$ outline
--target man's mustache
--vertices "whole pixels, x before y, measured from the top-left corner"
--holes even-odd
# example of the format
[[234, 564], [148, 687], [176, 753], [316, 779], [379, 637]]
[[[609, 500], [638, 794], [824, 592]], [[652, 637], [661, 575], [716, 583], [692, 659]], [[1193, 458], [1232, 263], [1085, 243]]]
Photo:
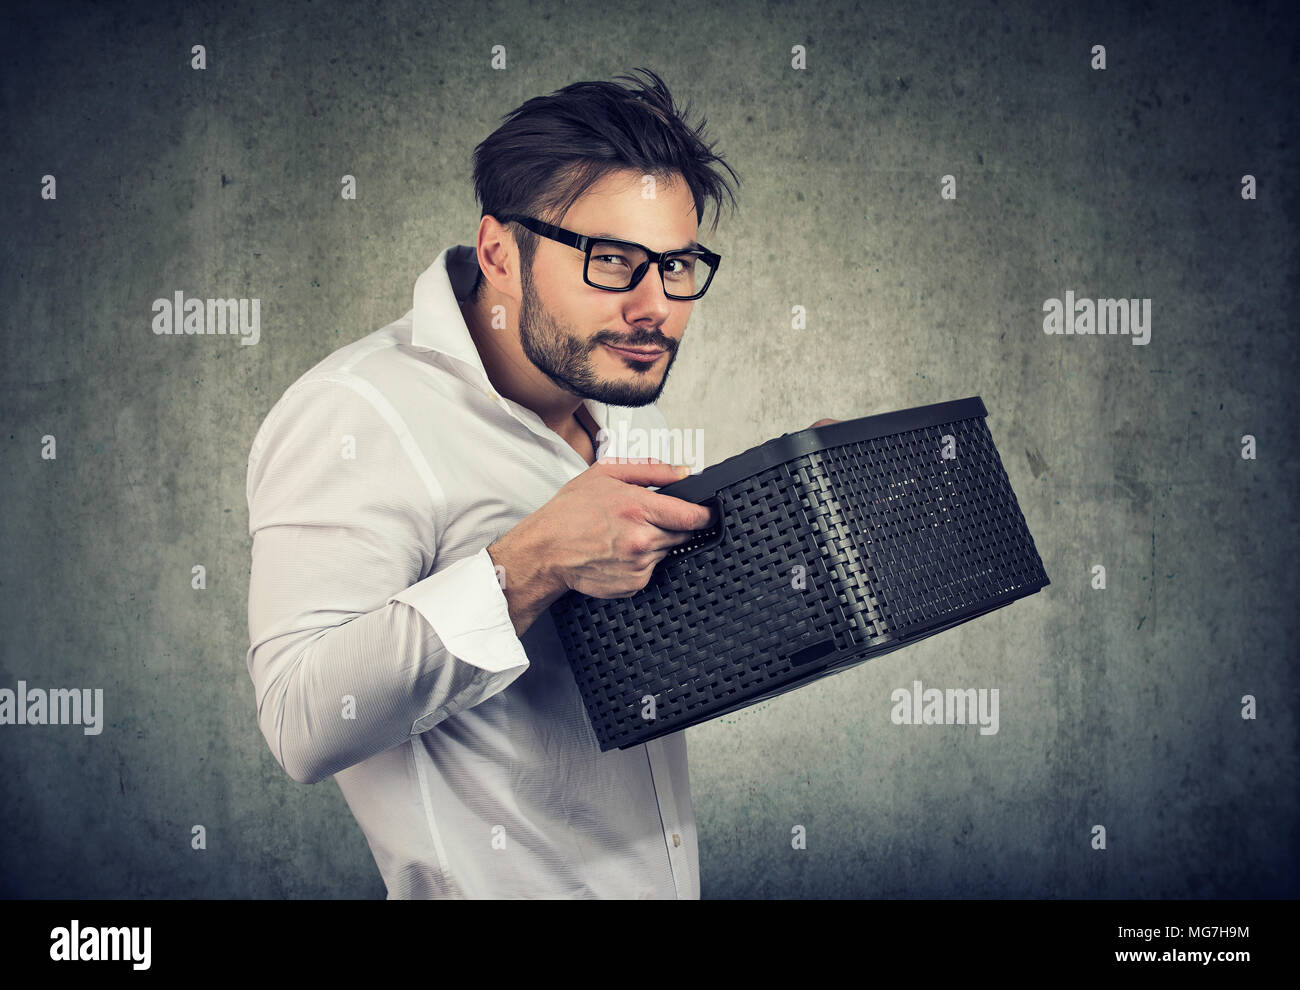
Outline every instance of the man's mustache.
[[655, 337], [651, 338], [640, 338], [632, 340], [612, 340], [597, 338], [595, 344], [607, 344], [616, 347], [639, 349], [655, 349], [671, 351], [675, 348], [675, 343], [664, 337]]

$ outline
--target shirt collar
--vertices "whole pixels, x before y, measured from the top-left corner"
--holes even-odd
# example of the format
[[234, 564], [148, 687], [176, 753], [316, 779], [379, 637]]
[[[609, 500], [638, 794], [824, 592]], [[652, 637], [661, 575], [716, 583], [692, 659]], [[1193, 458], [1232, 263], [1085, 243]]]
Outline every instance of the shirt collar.
[[[460, 308], [460, 303], [469, 296], [479, 272], [475, 248], [464, 245], [455, 245], [444, 250], [418, 278], [414, 290], [412, 322], [412, 345], [417, 348], [437, 352], [452, 358], [474, 384], [491, 395], [495, 393]], [[592, 399], [583, 401], [598, 427], [610, 428], [610, 406]], [[533, 411], [501, 397], [509, 410], [534, 427], [546, 428], [543, 422]]]
[[418, 348], [431, 350], [450, 356], [473, 372], [482, 385], [491, 386], [482, 362], [459, 307], [460, 303], [470, 295], [478, 269], [475, 251], [466, 245], [457, 245], [443, 251], [428, 269], [419, 276], [415, 285], [412, 325], [412, 345]]

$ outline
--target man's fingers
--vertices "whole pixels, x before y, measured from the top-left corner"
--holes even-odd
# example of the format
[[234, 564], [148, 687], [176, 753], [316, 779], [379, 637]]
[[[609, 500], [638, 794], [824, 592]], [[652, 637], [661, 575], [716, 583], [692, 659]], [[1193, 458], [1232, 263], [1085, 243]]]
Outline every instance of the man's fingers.
[[646, 521], [662, 529], [678, 531], [706, 529], [718, 523], [718, 513], [716, 508], [693, 503], [671, 496], [647, 492], [645, 515]]
[[[699, 534], [696, 530], [683, 532], [672, 530], [656, 529], [656, 534], [648, 544], [648, 549], [656, 552], [665, 551], [698, 538]], [[666, 552], [660, 556], [668, 556]]]

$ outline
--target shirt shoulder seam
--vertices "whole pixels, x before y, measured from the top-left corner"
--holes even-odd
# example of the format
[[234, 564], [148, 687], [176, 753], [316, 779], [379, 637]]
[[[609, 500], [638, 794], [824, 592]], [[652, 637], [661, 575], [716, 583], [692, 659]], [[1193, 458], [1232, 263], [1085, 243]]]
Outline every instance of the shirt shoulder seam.
[[348, 388], [370, 404], [389, 427], [419, 479], [423, 482], [437, 515], [435, 531], [442, 533], [447, 512], [447, 502], [445, 493], [415, 440], [405, 420], [384, 394], [370, 381], [352, 372], [335, 370], [306, 376], [290, 385], [259, 431], [258, 441], [249, 459], [254, 464], [259, 457], [267, 435], [271, 433], [286, 399], [312, 385], [331, 384]]

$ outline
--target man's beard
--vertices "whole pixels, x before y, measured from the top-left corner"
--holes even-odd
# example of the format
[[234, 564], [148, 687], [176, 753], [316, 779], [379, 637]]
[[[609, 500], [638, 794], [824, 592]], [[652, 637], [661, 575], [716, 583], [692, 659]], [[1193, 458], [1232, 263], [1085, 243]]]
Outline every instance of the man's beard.
[[[594, 340], [584, 342], [565, 332], [540, 303], [534, 290], [530, 264], [522, 267], [521, 278], [523, 296], [519, 322], [522, 349], [529, 360], [557, 386], [581, 397], [616, 406], [637, 407], [656, 402], [666, 384], [669, 371], [676, 355], [676, 343], [657, 332], [648, 338], [620, 339], [601, 333]], [[667, 363], [660, 379], [657, 360], [644, 368], [628, 367], [635, 377], [625, 382], [597, 378], [592, 367], [592, 353], [606, 342], [618, 346], [662, 348], [667, 351]], [[647, 271], [647, 278], [656, 274]]]

